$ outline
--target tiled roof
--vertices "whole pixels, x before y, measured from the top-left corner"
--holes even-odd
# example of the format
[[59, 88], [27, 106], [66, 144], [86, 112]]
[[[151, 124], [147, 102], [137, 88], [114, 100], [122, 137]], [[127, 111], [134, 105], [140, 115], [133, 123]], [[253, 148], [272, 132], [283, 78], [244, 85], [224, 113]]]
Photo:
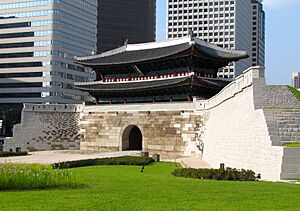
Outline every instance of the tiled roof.
[[208, 43], [204, 41], [199, 39], [181, 38], [181, 39], [155, 43], [148, 43], [132, 45], [125, 46], [97, 55], [85, 57], [78, 57], [76, 62], [80, 64], [94, 66], [120, 65], [131, 64], [154, 60], [169, 57], [185, 51], [194, 47], [199, 51], [201, 55], [215, 59], [230, 61], [236, 61], [248, 57], [247, 52], [227, 49], [222, 48], [214, 44]]

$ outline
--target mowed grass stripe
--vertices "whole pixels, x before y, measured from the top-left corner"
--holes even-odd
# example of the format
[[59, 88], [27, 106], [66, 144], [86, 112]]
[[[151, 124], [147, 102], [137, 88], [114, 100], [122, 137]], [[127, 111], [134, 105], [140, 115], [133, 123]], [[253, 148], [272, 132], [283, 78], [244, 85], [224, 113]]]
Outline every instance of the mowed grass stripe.
[[77, 168], [68, 170], [81, 178], [86, 183], [87, 187], [80, 189], [47, 190], [33, 191], [12, 191], [0, 192], [0, 209], [3, 210], [300, 210], [300, 186], [281, 183], [259, 182], [245, 182], [211, 181], [174, 177], [170, 174], [174, 169], [180, 167], [176, 164], [170, 163], [156, 163], [145, 167], [145, 171], [141, 174], [139, 166], [97, 166]]

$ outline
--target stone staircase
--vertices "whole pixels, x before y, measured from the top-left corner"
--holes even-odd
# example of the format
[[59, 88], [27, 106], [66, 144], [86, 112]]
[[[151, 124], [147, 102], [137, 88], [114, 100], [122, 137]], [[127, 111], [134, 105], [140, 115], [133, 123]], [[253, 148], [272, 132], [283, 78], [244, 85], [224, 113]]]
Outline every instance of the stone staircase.
[[264, 113], [269, 132], [269, 133], [272, 143], [273, 146], [281, 146], [285, 143], [294, 142], [300, 142], [300, 109], [264, 109]]
[[281, 168], [282, 168], [280, 178], [284, 180], [291, 180], [300, 179], [300, 148], [293, 148], [285, 147], [283, 153], [282, 163]]
[[[286, 143], [296, 142], [300, 142], [300, 109], [263, 109], [264, 113], [266, 122], [268, 129], [271, 141], [272, 141], [272, 146], [282, 146]], [[300, 179], [300, 148], [294, 148], [284, 147], [283, 150], [280, 179], [285, 180], [296, 179]]]

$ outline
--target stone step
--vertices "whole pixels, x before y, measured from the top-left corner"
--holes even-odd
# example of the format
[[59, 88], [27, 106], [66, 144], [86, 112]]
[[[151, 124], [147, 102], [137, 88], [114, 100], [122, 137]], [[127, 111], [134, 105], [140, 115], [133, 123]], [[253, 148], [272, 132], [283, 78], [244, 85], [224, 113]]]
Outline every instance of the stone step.
[[281, 131], [270, 131], [269, 134], [272, 135], [278, 136], [281, 137], [299, 137], [300, 135], [300, 133], [299, 132], [295, 132]]
[[282, 180], [292, 180], [299, 179], [300, 177], [300, 173], [282, 173], [280, 177]]
[[[282, 172], [288, 172], [294, 174], [300, 174], [300, 163], [292, 164], [287, 163], [283, 163], [282, 168]], [[298, 180], [300, 178], [299, 176]]]
[[272, 136], [274, 135], [270, 136], [270, 140], [273, 142], [274, 141], [278, 141], [282, 143], [283, 142], [300, 142], [300, 136], [290, 137], [292, 136]]
[[282, 145], [281, 141], [272, 141], [272, 146], [282, 146]]
[[283, 158], [282, 162], [285, 163], [285, 162], [289, 164], [298, 165], [300, 165], [300, 155], [298, 156], [283, 156]]

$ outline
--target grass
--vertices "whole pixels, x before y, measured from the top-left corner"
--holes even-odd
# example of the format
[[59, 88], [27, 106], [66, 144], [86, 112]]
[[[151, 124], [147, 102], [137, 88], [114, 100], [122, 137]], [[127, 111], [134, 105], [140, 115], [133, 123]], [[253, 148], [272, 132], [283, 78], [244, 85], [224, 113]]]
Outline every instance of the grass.
[[81, 189], [69, 189], [29, 191], [8, 191], [0, 192], [0, 209], [5, 210], [115, 210], [204, 210], [300, 210], [300, 186], [296, 185], [280, 183], [256, 182], [237, 182], [201, 180], [175, 177], [170, 174], [179, 165], [167, 163], [157, 163], [145, 167], [145, 171], [141, 174], [139, 166], [94, 166], [71, 169], [69, 170], [83, 179], [88, 187]]
[[291, 143], [284, 143], [283, 146], [288, 147], [289, 147], [293, 148], [294, 146], [294, 148], [299, 147], [300, 147], [300, 142], [293, 142]]
[[78, 187], [82, 184], [79, 179], [73, 176], [73, 174], [68, 171], [62, 170], [58, 170], [54, 169], [49, 165], [27, 164], [13, 164], [7, 163], [5, 164], [0, 164], [0, 190], [17, 189], [36, 189], [59, 188], [66, 188], [64, 187], [73, 188]]
[[289, 90], [294, 94], [299, 101], [300, 101], [300, 91], [299, 91], [293, 87], [292, 86], [288, 86]]

